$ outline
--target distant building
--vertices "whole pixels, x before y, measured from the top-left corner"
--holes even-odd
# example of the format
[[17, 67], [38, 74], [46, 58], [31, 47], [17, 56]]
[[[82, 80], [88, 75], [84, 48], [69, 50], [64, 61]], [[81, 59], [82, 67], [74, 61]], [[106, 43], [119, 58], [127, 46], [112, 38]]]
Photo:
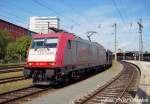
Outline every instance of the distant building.
[[60, 22], [59, 18], [55, 17], [47, 17], [33, 16], [35, 17], [30, 17], [30, 27], [29, 25], [30, 30], [34, 31], [38, 33], [48, 33], [51, 31], [47, 28], [52, 27], [60, 29], [59, 28], [59, 22]]
[[[118, 49], [117, 54], [117, 59], [118, 61], [123, 60], [139, 60], [139, 55], [139, 51], [124, 51], [126, 52], [120, 51]], [[143, 54], [143, 60], [146, 61], [150, 61], [150, 53], [148, 52], [144, 52]], [[142, 59], [142, 58], [140, 59], [141, 61]], [[113, 56], [114, 58], [114, 53]], [[141, 57], [142, 57], [142, 56], [141, 55]]]
[[0, 30], [5, 30], [9, 32], [10, 32], [10, 33], [12, 36], [13, 40], [16, 40], [16, 38], [26, 35], [31, 35], [37, 33], [32, 31], [31, 31], [25, 28], [12, 23], [8, 22], [4, 20], [0, 19]]

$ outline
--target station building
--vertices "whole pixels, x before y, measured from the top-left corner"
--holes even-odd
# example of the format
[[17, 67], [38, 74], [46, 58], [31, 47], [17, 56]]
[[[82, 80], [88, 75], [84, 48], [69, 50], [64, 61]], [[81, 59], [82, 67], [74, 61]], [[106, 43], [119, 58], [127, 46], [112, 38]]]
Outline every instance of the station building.
[[[128, 51], [122, 52], [124, 51], [118, 51], [117, 54], [117, 59], [118, 61], [123, 60], [139, 60], [139, 52], [137, 51]], [[143, 53], [143, 61], [150, 61], [150, 53]], [[142, 56], [141, 55], [141, 57], [142, 57]], [[141, 58], [141, 60], [142, 60], [142, 59]]]

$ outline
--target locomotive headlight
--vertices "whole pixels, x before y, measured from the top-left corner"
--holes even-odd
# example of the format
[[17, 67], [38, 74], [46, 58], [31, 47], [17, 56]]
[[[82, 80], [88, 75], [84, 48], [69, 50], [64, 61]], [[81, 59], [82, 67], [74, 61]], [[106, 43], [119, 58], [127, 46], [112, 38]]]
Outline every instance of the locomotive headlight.
[[29, 66], [33, 65], [31, 64], [33, 63], [29, 62]]
[[56, 64], [54, 63], [50, 64], [53, 66]]
[[55, 64], [56, 63], [52, 62], [48, 64], [51, 66], [54, 66]]

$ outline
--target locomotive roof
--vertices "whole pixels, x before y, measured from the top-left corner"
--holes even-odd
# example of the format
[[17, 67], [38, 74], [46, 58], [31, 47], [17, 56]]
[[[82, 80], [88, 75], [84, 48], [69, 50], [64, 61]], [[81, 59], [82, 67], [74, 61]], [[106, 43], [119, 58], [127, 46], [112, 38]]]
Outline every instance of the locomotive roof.
[[104, 48], [102, 45], [96, 42], [92, 42], [88, 40], [80, 38], [81, 37], [76, 37], [77, 42], [78, 41], [82, 41], [86, 43], [91, 44]]
[[55, 33], [57, 32], [51, 32], [53, 33], [46, 34], [40, 33], [42, 34], [33, 34], [32, 37], [35, 38], [45, 38], [58, 37], [62, 35], [64, 35], [74, 38], [74, 35], [70, 34], [72, 33], [63, 32], [59, 32]]
[[91, 44], [101, 47], [105, 48], [102, 46], [102, 45], [96, 42], [92, 42], [88, 40], [84, 39], [80, 38], [82, 37], [77, 36], [72, 33], [66, 32], [51, 32], [53, 33], [45, 34], [40, 33], [42, 34], [33, 34], [32, 37], [35, 38], [47, 38], [54, 37], [58, 37], [62, 35], [64, 35], [69, 36], [69, 37], [78, 41], [82, 41], [89, 44], [93, 43]]

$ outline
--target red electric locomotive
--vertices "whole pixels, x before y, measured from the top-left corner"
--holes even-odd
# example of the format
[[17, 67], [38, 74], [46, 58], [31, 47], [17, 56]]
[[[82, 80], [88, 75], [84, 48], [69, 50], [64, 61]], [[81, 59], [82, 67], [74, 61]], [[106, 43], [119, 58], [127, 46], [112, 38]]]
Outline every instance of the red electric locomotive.
[[36, 34], [32, 36], [33, 38], [31, 45], [28, 51], [26, 62], [26, 66], [24, 70], [24, 76], [27, 77], [32, 77], [33, 79], [33, 84], [40, 85], [38, 84], [42, 85], [57, 84], [64, 81], [67, 81], [73, 78], [79, 78], [80, 76], [84, 74], [88, 71], [97, 70], [101, 70], [102, 67], [111, 66], [112, 63], [111, 58], [111, 52], [104, 49], [104, 47], [97, 43], [86, 40], [67, 32], [62, 31], [60, 32], [55, 32], [48, 34]]

